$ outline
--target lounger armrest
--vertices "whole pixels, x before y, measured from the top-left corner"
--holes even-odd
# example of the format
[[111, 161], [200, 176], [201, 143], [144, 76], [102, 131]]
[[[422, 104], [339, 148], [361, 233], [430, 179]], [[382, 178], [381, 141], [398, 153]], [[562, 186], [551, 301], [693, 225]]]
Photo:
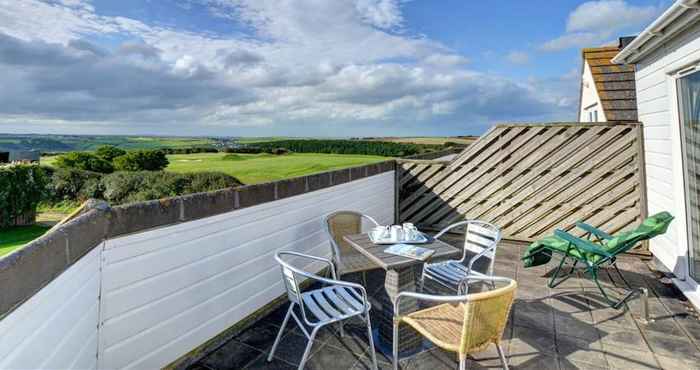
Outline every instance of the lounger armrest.
[[562, 230], [557, 229], [555, 232], [555, 236], [570, 243], [573, 246], [580, 251], [591, 253], [609, 258], [614, 256], [601, 248], [587, 240], [574, 236]]
[[614, 237], [613, 236], [593, 226], [577, 220], [576, 225], [577, 227], [602, 239], [607, 240], [611, 239]]

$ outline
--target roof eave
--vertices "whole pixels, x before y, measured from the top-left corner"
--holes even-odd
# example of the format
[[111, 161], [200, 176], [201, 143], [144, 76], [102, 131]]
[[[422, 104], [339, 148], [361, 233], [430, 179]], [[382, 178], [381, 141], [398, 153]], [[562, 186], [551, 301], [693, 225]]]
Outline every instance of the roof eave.
[[655, 50], [667, 40], [674, 36], [684, 28], [700, 18], [700, 0], [678, 0], [653, 22], [639, 34], [636, 38], [613, 58], [612, 62], [618, 64], [625, 64], [634, 63], [644, 56]]

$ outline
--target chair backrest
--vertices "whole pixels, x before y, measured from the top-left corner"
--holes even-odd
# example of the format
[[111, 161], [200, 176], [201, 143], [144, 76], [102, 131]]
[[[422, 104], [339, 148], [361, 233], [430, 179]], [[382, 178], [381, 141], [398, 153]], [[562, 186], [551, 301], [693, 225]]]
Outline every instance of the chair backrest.
[[288, 254], [284, 252], [280, 252], [275, 255], [275, 258], [279, 264], [281, 269], [283, 280], [288, 298], [292, 303], [302, 304], [301, 295], [301, 290], [299, 284], [299, 272], [303, 272], [286, 261], [282, 257]]
[[674, 217], [669, 213], [664, 211], [653, 215], [646, 218], [638, 227], [633, 230], [619, 233], [614, 237], [606, 242], [603, 247], [608, 252], [614, 255], [624, 252], [634, 247], [638, 242], [650, 239], [654, 237], [665, 233]]
[[470, 220], [466, 222], [466, 227], [464, 245], [464, 249], [462, 261], [466, 261], [468, 252], [476, 253], [478, 254], [483, 252], [485, 256], [490, 259], [489, 268], [489, 273], [493, 273], [493, 266], [495, 259], [496, 249], [501, 237], [500, 229], [496, 226], [487, 222], [476, 220]]
[[333, 259], [336, 264], [340, 264], [343, 255], [353, 252], [355, 250], [342, 238], [347, 235], [357, 234], [362, 232], [362, 221], [364, 217], [376, 224], [376, 221], [370, 217], [358, 212], [345, 210], [332, 213], [325, 217], [325, 222], [332, 248]]
[[464, 319], [460, 347], [461, 353], [466, 353], [477, 352], [485, 349], [489, 344], [500, 342], [508, 320], [509, 315], [515, 296], [517, 284], [514, 280], [506, 278], [498, 278], [508, 283], [504, 286], [490, 291], [478, 293], [469, 294], [466, 302], [462, 304], [464, 308]]

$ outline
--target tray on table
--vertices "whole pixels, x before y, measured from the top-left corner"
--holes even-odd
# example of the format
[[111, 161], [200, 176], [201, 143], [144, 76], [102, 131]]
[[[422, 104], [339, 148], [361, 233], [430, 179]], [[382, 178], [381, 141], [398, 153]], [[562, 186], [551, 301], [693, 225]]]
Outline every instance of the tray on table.
[[421, 232], [418, 232], [420, 237], [412, 240], [398, 240], [387, 238], [375, 239], [375, 236], [371, 233], [368, 234], [371, 241], [375, 244], [379, 245], [402, 244], [422, 244], [431, 243], [434, 239], [434, 238]]

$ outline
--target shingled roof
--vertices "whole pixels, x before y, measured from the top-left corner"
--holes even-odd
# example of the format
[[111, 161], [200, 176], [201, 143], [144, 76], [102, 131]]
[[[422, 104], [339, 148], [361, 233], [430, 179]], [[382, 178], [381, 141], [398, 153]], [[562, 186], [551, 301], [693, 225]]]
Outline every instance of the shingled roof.
[[602, 105], [604, 114], [607, 121], [624, 121], [637, 122], [637, 111], [634, 68], [634, 65], [618, 65], [611, 62], [612, 58], [617, 55], [621, 48], [613, 46], [608, 47], [586, 48], [582, 50], [583, 59], [588, 62], [595, 84], [596, 89]]

